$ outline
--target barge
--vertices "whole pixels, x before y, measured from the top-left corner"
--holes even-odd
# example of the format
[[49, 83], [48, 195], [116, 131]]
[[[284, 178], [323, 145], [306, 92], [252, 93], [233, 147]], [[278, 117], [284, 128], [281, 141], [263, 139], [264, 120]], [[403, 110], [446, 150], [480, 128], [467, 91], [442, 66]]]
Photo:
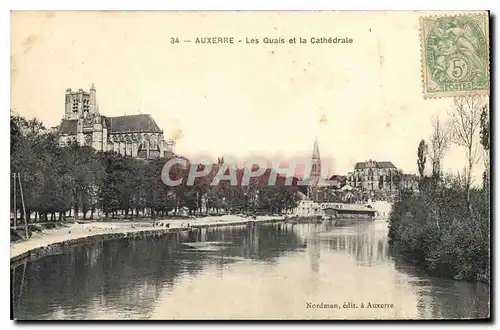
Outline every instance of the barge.
[[345, 219], [355, 219], [374, 220], [377, 211], [368, 205], [356, 204], [337, 203], [333, 203], [323, 209], [325, 217], [329, 217], [332, 219], [342, 218]]

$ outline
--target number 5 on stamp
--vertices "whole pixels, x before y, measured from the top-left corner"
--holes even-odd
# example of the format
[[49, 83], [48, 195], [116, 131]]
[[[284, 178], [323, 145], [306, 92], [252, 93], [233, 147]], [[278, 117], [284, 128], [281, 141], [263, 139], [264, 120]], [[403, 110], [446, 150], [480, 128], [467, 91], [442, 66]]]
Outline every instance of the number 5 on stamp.
[[424, 98], [461, 96], [481, 94], [489, 94], [490, 86], [489, 61], [489, 17], [488, 13], [482, 13], [463, 14], [448, 16], [429, 16], [420, 18], [420, 28], [423, 90]]

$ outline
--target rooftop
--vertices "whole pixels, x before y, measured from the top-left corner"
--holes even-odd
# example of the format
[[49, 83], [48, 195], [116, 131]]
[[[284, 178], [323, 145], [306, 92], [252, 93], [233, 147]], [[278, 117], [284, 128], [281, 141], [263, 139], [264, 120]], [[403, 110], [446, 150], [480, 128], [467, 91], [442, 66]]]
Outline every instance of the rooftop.
[[[162, 131], [150, 114], [140, 114], [138, 115], [133, 115], [113, 117], [108, 117], [102, 116], [110, 133], [122, 133], [141, 132], [162, 133]], [[71, 120], [63, 119], [58, 129], [59, 134], [76, 135], [77, 133], [77, 127], [78, 119]]]
[[161, 130], [154, 120], [151, 115], [147, 114], [140, 114], [138, 115], [133, 115], [113, 117], [105, 117], [108, 128], [111, 133], [139, 132], [148, 132], [161, 133]]
[[[382, 161], [376, 162], [378, 161], [373, 161], [373, 164], [374, 162], [376, 168], [396, 168], [396, 167], [392, 162], [388, 161]], [[363, 169], [367, 167], [367, 164], [370, 162], [366, 161], [368, 162], [360, 162], [356, 163], [355, 168], [356, 169]]]

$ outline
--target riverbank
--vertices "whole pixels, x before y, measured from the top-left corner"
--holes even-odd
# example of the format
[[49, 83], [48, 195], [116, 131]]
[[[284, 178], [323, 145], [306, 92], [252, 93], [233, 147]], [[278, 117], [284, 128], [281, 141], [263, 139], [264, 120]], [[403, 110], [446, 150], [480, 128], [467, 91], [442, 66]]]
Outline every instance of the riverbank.
[[[275, 224], [230, 226], [208, 229], [204, 236], [198, 233], [203, 231], [171, 233], [156, 239], [152, 236], [133, 240], [126, 239], [86, 244], [83, 248], [65, 248], [64, 254], [37, 260], [26, 264], [21, 260], [16, 268], [11, 266], [13, 317], [18, 320], [122, 320], [255, 319], [271, 318], [276, 319], [453, 319], [486, 318], [490, 316], [490, 286], [429, 276], [416, 267], [394, 259], [388, 250], [386, 222], [349, 222], [344, 227], [312, 226], [306, 223], [286, 226], [280, 222]], [[350, 308], [343, 303], [350, 301], [358, 304], [394, 304], [394, 308]], [[308, 307], [308, 303], [316, 305], [322, 304], [340, 304], [341, 309]]]
[[400, 199], [395, 205], [389, 220], [390, 227], [389, 234], [390, 244], [393, 251], [403, 257], [431, 275], [451, 278], [457, 280], [477, 281], [486, 283], [490, 282], [490, 231], [489, 196], [481, 190], [470, 190], [470, 209], [464, 198], [466, 192], [456, 187], [449, 188], [440, 186], [423, 189], [417, 194], [410, 195]]
[[63, 248], [88, 242], [92, 239], [99, 240], [108, 240], [139, 236], [146, 237], [152, 235], [161, 235], [173, 232], [187, 231], [199, 228], [224, 226], [243, 225], [253, 222], [261, 223], [285, 221], [283, 216], [260, 216], [255, 219], [251, 219], [238, 216], [226, 215], [226, 216], [189, 219], [156, 220], [154, 225], [153, 220], [137, 222], [131, 221], [107, 222], [74, 223], [56, 229], [46, 230], [40, 233], [34, 233], [32, 237], [28, 239], [12, 243], [10, 247], [10, 258], [12, 263], [27, 258], [36, 258], [55, 253]]

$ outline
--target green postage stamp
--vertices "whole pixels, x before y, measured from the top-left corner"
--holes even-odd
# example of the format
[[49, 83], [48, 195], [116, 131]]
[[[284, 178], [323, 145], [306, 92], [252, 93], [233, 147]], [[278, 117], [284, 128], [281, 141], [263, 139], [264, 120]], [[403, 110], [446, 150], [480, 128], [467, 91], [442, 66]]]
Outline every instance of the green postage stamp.
[[420, 17], [420, 32], [421, 44], [423, 92], [425, 98], [455, 96], [460, 96], [480, 94], [489, 94], [490, 87], [489, 60], [489, 16], [486, 12], [466, 14]]

